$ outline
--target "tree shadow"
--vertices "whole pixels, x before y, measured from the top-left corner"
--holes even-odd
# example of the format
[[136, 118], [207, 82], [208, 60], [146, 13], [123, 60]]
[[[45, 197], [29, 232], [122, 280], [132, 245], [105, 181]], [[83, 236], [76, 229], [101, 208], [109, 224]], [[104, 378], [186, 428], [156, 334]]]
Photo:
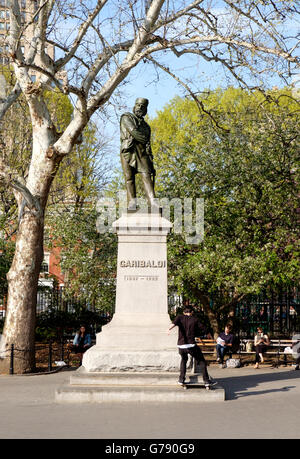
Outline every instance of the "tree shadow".
[[[296, 387], [295, 385], [287, 385], [287, 381], [292, 383], [296, 379], [300, 380], [300, 371], [288, 371], [277, 373], [269, 373], [237, 376], [222, 378], [216, 378], [219, 384], [224, 387], [226, 395], [226, 400], [235, 400], [244, 397], [256, 395], [262, 395], [279, 392], [286, 392]], [[253, 389], [257, 388], [262, 384], [270, 382], [275, 382], [278, 381], [284, 381], [285, 383], [283, 387], [249, 391], [249, 389]]]

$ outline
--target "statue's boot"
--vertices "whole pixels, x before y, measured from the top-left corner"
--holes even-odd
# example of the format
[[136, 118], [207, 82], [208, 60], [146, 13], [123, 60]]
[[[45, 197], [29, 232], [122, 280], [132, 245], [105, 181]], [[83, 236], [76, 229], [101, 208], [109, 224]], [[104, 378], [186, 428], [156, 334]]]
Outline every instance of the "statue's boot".
[[151, 174], [141, 173], [143, 174], [141, 174], [147, 200], [152, 212], [155, 212], [159, 210], [159, 206], [156, 199], [155, 195], [153, 182]]
[[136, 210], [137, 206], [136, 199], [136, 192], [135, 181], [134, 179], [130, 179], [126, 181], [127, 195], [128, 210]]

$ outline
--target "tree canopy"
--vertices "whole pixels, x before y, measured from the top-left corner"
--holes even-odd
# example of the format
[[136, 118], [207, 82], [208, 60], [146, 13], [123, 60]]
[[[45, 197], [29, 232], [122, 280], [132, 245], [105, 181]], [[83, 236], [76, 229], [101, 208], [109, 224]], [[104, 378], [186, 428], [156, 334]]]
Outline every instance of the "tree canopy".
[[200, 112], [192, 100], [175, 98], [151, 122], [153, 134], [153, 151], [158, 168], [157, 185], [162, 196], [204, 198], [204, 241], [197, 245], [187, 245], [184, 234], [174, 235], [170, 248], [170, 273], [175, 283], [185, 295], [196, 303], [200, 303], [206, 308], [206, 312], [218, 314], [231, 308], [246, 294], [259, 292], [268, 287], [274, 288], [298, 284], [299, 278], [299, 171], [297, 167], [299, 147], [299, 101], [293, 99], [290, 90], [274, 90], [269, 92], [267, 100], [260, 92], [251, 93], [240, 89], [232, 88], [225, 91], [218, 90], [202, 96], [201, 101], [209, 111], [209, 116]]

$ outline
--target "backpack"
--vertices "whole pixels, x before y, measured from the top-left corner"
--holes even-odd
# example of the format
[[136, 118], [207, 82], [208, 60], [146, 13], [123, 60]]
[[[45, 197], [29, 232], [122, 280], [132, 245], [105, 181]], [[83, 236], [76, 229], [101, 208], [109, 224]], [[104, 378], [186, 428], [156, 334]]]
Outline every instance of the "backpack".
[[239, 368], [241, 366], [241, 362], [240, 359], [238, 359], [230, 358], [226, 360], [226, 367], [229, 368]]

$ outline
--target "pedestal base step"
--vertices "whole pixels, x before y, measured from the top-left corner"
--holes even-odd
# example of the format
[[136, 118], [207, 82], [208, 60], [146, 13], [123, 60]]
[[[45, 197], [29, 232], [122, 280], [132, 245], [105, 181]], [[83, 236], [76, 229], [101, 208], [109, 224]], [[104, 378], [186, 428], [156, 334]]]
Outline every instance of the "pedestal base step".
[[200, 402], [225, 401], [225, 392], [223, 388], [217, 385], [213, 389], [208, 391], [204, 388], [194, 388], [191, 390], [185, 390], [181, 387], [163, 386], [85, 386], [70, 386], [59, 387], [56, 392], [56, 401], [66, 403], [100, 403], [123, 402], [166, 402], [170, 403], [177, 402]]
[[[175, 386], [177, 383], [179, 371], [173, 372], [132, 372], [128, 371], [118, 372], [87, 372], [84, 367], [81, 367], [70, 376], [70, 385], [96, 385], [113, 386], [117, 385], [134, 386], [170, 386]], [[192, 382], [203, 381], [202, 375], [187, 373], [187, 381]]]
[[192, 402], [225, 401], [225, 391], [218, 383], [213, 386], [208, 392], [202, 384], [203, 381], [201, 375], [192, 374], [187, 377], [187, 381], [191, 384], [190, 390], [184, 390], [184, 387], [177, 384], [178, 374], [162, 373], [88, 373], [82, 368], [71, 376], [70, 385], [59, 387], [56, 391], [56, 402], [83, 403], [137, 402]]

